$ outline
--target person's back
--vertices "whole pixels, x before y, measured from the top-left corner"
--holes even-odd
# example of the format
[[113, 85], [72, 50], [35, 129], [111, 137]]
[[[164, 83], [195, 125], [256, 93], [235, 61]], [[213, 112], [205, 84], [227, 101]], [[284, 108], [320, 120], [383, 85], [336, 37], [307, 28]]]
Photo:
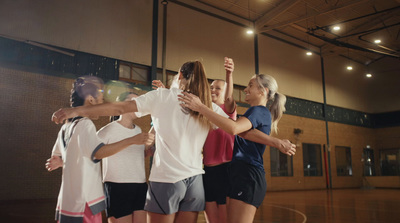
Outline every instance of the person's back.
[[[186, 112], [179, 106], [178, 95], [182, 91], [173, 87], [172, 89], [160, 89], [147, 93], [145, 97], [139, 97], [135, 99], [142, 114], [151, 113], [154, 129], [157, 132], [156, 137], [156, 142], [157, 148], [154, 155], [152, 169], [149, 181], [174, 183], [185, 178], [203, 173], [202, 164], [202, 148], [209, 129], [200, 125], [199, 121]], [[145, 103], [150, 100], [153, 103]]]

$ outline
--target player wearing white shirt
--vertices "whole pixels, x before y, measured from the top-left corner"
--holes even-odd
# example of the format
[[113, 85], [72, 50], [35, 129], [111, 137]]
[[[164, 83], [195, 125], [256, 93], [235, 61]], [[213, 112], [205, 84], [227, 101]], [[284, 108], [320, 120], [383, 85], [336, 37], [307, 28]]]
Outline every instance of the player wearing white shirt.
[[[124, 150], [102, 160], [102, 166], [104, 187], [106, 195], [107, 205], [106, 213], [109, 223], [119, 223], [146, 222], [146, 213], [144, 207], [148, 187], [146, 182], [145, 167], [145, 145], [132, 145]], [[132, 122], [137, 118], [134, 112], [122, 114], [119, 119], [108, 124], [99, 130], [97, 134], [105, 143], [112, 143], [142, 133], [141, 128]], [[133, 93], [126, 92], [119, 96], [118, 101], [129, 101], [138, 96]]]

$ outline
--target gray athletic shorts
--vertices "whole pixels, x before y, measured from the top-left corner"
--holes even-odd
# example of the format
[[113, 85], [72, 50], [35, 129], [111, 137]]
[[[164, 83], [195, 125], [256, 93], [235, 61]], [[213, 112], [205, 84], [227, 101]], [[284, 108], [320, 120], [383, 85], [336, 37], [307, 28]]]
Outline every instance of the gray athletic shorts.
[[171, 214], [175, 213], [179, 211], [203, 211], [205, 208], [205, 200], [203, 184], [202, 177], [201, 175], [197, 175], [174, 183], [149, 182], [149, 186], [146, 199], [145, 210], [155, 213], [164, 214]]

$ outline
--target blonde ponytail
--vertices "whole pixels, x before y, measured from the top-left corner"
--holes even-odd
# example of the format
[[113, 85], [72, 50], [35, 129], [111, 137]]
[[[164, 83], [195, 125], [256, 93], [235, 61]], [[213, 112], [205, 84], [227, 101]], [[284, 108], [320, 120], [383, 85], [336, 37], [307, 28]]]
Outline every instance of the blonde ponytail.
[[277, 128], [278, 123], [286, 109], [285, 110], [286, 96], [277, 92], [276, 92], [273, 99], [271, 100], [273, 100], [269, 108], [271, 113], [272, 119], [272, 123], [271, 128], [272, 132], [277, 133], [278, 131], [278, 126]]
[[265, 88], [269, 89], [268, 90], [268, 95], [266, 95], [267, 100], [272, 102], [269, 107], [269, 109], [271, 113], [272, 124], [271, 125], [271, 131], [275, 133], [279, 132], [278, 131], [278, 126], [277, 128], [278, 123], [282, 116], [285, 111], [286, 96], [280, 93], [278, 93], [278, 86], [276, 81], [272, 76], [263, 74], [259, 74], [261, 75], [255, 75], [257, 81], [260, 86], [259, 87], [265, 92], [266, 92]]

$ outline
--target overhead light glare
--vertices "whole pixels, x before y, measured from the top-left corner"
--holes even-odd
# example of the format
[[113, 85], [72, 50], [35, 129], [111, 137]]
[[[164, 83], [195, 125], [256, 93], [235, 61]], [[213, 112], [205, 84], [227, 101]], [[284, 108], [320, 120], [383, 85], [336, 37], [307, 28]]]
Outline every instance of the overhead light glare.
[[245, 32], [250, 35], [255, 33], [254, 32], [254, 31], [250, 29], [249, 29]]
[[336, 31], [340, 30], [341, 29], [340, 26], [336, 25], [337, 26], [333, 26], [333, 30]]
[[347, 66], [347, 70], [353, 70], [353, 67], [351, 66]]
[[311, 56], [312, 54], [312, 52], [311, 51], [307, 51], [306, 54], [306, 55]]
[[377, 39], [373, 41], [377, 44], [381, 43], [381, 40], [379, 39]]
[[372, 76], [372, 74], [371, 73], [367, 73], [366, 76], [367, 78], [371, 78]]

